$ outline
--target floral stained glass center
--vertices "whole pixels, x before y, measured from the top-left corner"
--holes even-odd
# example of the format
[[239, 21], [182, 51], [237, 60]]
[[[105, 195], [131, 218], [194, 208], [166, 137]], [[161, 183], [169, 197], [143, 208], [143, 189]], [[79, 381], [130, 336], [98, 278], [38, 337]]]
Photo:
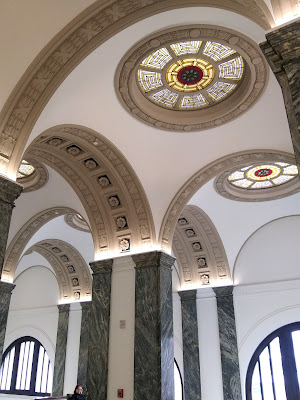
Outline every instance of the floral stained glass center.
[[272, 174], [272, 170], [270, 169], [260, 169], [255, 172], [255, 176], [260, 177], [264, 177], [268, 176]]
[[195, 66], [189, 66], [181, 69], [178, 73], [177, 77], [179, 81], [183, 84], [185, 84], [190, 85], [198, 82], [202, 79], [203, 75], [203, 71], [199, 68]]

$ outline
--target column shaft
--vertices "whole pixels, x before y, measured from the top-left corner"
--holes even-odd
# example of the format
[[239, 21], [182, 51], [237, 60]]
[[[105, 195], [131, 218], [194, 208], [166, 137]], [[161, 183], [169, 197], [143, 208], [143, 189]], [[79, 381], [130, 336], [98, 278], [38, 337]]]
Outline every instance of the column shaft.
[[90, 322], [87, 375], [86, 379], [87, 383], [87, 400], [107, 400], [108, 359], [109, 332], [110, 318], [111, 277], [113, 260], [105, 260], [103, 261], [97, 261], [90, 264], [93, 271], [93, 279], [92, 300]]
[[241, 391], [240, 375], [238, 353], [236, 329], [234, 309], [232, 292], [234, 288], [231, 286], [224, 287], [213, 288], [216, 294], [219, 330], [221, 357], [222, 372], [223, 386], [224, 400], [239, 400], [242, 398]]
[[14, 182], [4, 178], [0, 176], [0, 274], [2, 278], [2, 272], [5, 254], [7, 241], [9, 230], [11, 218], [12, 210], [14, 206], [14, 202], [19, 196], [23, 190], [22, 186]]
[[89, 340], [90, 322], [91, 306], [91, 302], [81, 302], [82, 311], [81, 326], [80, 340], [79, 357], [78, 368], [77, 383], [81, 385], [84, 388], [86, 388], [87, 369], [88, 361], [88, 348]]
[[64, 304], [62, 305], [58, 305], [59, 313], [57, 332], [56, 348], [55, 355], [55, 361], [53, 379], [53, 385], [52, 396], [62, 396], [63, 394], [64, 383], [65, 371], [66, 353], [67, 341], [68, 329], [70, 304]]
[[172, 284], [172, 272], [171, 268], [174, 262], [174, 258], [162, 252], [152, 252], [132, 256], [136, 266], [135, 309], [135, 350], [134, 355], [135, 359], [134, 372], [134, 400], [174, 400], [174, 365], [173, 327]]
[[2, 356], [6, 330], [8, 314], [12, 290], [14, 289], [15, 285], [10, 283], [0, 281], [0, 359]]
[[300, 20], [284, 26], [269, 33], [266, 36], [267, 41], [261, 44], [260, 46], [282, 89], [292, 140], [294, 147], [297, 163], [300, 171], [300, 98], [299, 94], [300, 88], [300, 59], [299, 55], [300, 39]]
[[201, 394], [200, 372], [199, 351], [198, 325], [197, 312], [197, 306], [196, 302], [197, 290], [191, 290], [179, 292], [181, 298], [182, 320], [183, 348], [184, 374], [184, 390], [185, 400], [201, 400]]

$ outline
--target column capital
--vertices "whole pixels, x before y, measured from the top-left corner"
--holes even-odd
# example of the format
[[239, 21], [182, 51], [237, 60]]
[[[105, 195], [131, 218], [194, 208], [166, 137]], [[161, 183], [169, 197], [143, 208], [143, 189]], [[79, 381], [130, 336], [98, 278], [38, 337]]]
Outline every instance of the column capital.
[[0, 200], [13, 205], [14, 201], [19, 197], [23, 189], [23, 187], [19, 184], [2, 176], [0, 176]]
[[229, 296], [232, 296], [233, 294], [233, 287], [231, 284], [230, 286], [216, 287], [213, 288], [213, 289], [215, 293], [217, 298]]
[[107, 259], [103, 260], [100, 260], [92, 262], [89, 264], [93, 272], [93, 275], [100, 274], [111, 273], [112, 271], [113, 259]]
[[70, 304], [59, 304], [57, 305], [59, 312], [60, 313], [69, 312], [70, 310]]
[[271, 68], [275, 74], [277, 74], [284, 71], [282, 66], [300, 59], [299, 54], [297, 51], [300, 45], [300, 21], [296, 21], [277, 29], [276, 29], [266, 35], [267, 41], [260, 44], [260, 46], [268, 61]]
[[1, 281], [0, 282], [0, 293], [2, 293], [11, 294], [16, 285], [12, 283]]
[[163, 267], [161, 268], [171, 269], [175, 261], [175, 258], [171, 256], [170, 255], [160, 251], [155, 251], [151, 252], [143, 253], [132, 255], [132, 258], [135, 264], [135, 269], [142, 268], [156, 268]]
[[197, 300], [197, 290], [195, 289], [196, 290], [191, 290], [179, 291], [178, 293], [181, 299], [181, 301]]

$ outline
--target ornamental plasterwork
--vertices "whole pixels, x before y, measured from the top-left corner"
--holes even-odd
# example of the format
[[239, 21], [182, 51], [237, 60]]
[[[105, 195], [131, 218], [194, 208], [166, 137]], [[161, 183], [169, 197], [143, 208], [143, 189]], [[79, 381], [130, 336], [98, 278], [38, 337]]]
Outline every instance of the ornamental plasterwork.
[[69, 208], [65, 207], [55, 207], [43, 211], [39, 213], [26, 222], [20, 230], [19, 230], [10, 243], [8, 249], [7, 247], [1, 278], [9, 281], [13, 281], [15, 273], [18, 263], [27, 244], [34, 234], [44, 225], [53, 219], [62, 215], [69, 213], [74, 213], [75, 211]]
[[196, 287], [202, 287], [218, 285], [222, 284], [223, 280], [227, 285], [230, 280], [230, 272], [226, 254], [221, 239], [212, 222], [206, 214], [202, 210], [195, 206], [187, 205], [179, 217], [174, 234], [172, 248], [178, 264], [181, 276], [182, 290], [188, 289], [189, 286]]
[[112, 251], [117, 254], [125, 251], [119, 244], [122, 238], [128, 239], [130, 243], [127, 247], [127, 251], [142, 247], [149, 250], [155, 242], [154, 226], [150, 209], [145, 193], [134, 171], [116, 147], [97, 133], [90, 130], [67, 125], [48, 130], [39, 136], [29, 147], [28, 154], [52, 167], [66, 179], [76, 192], [81, 200], [89, 217], [91, 232], [94, 239], [96, 253]]
[[255, 163], [259, 164], [270, 158], [284, 161], [288, 157], [293, 160], [292, 154], [275, 151], [252, 150], [254, 151], [240, 152], [226, 156], [216, 160], [204, 167], [191, 177], [180, 189], [172, 201], [164, 217], [159, 236], [159, 242], [162, 248], [167, 251], [170, 251], [172, 244], [172, 240], [177, 222], [184, 207], [196, 192], [206, 183], [216, 176], [234, 168], [248, 164]]
[[90, 272], [88, 267], [81, 255], [74, 247], [63, 241], [55, 239], [48, 239], [39, 242], [32, 246], [27, 252], [35, 251], [43, 256], [50, 264], [53, 268], [55, 272], [60, 289], [61, 295], [61, 300], [68, 300], [68, 301], [84, 299], [91, 296], [92, 290], [92, 281]]
[[119, 65], [115, 77], [115, 86], [120, 102], [131, 115], [145, 123], [160, 129], [175, 131], [186, 131], [207, 129], [219, 126], [237, 117], [246, 111], [256, 102], [263, 92], [268, 79], [268, 69], [267, 64], [258, 46], [250, 39], [234, 31], [218, 27], [203, 25], [189, 25], [176, 30], [171, 29], [155, 34], [140, 42], [126, 53]]
[[90, 232], [89, 226], [88, 225], [81, 215], [77, 213], [69, 213], [71, 214], [66, 214], [64, 217], [65, 223], [74, 229], [85, 232]]
[[282, 198], [293, 194], [299, 192], [300, 188], [300, 182], [297, 168], [295, 164], [295, 158], [282, 155], [264, 153], [264, 161], [258, 163], [256, 159], [252, 162], [247, 158], [246, 162], [238, 167], [232, 168], [224, 172], [215, 179], [214, 186], [216, 190], [221, 196], [238, 201], [267, 201]]
[[26, 161], [31, 164], [34, 168], [35, 169], [33, 173], [26, 177], [23, 177], [17, 178], [17, 182], [23, 186], [23, 193], [29, 192], [42, 188], [48, 182], [49, 176], [47, 170], [43, 164], [33, 159], [27, 158]]
[[[23, 147], [30, 133], [30, 129], [34, 124], [44, 106], [59, 85], [74, 68], [91, 52], [99, 45], [125, 27], [133, 24], [143, 18], [141, 11], [145, 6], [146, 17], [157, 13], [182, 6], [182, 2], [178, 0], [145, 0], [139, 1], [117, 0], [110, 4], [105, 4], [101, 1], [97, 2], [83, 12], [68, 25], [68, 29], [63, 29], [55, 38], [51, 46], [45, 47], [23, 76], [7, 102], [7, 106], [2, 114], [0, 122], [1, 129], [0, 152], [0, 169], [5, 173], [8, 169], [12, 174], [16, 172], [20, 161], [17, 154], [22, 154]], [[267, 6], [262, 1], [260, 7], [255, 0], [226, 0], [221, 2], [222, 7], [242, 14], [255, 21], [265, 29], [270, 29], [273, 23], [273, 19]], [[195, 1], [186, 1], [185, 6], [195, 6]], [[216, 0], [209, 5], [218, 7], [220, 1]], [[205, 1], [199, 0], [196, 5], [208, 5]]]

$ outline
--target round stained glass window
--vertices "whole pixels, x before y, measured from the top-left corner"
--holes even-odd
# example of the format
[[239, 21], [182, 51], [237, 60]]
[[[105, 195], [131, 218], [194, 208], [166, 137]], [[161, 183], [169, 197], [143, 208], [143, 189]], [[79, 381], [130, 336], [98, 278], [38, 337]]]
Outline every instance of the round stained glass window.
[[17, 174], [17, 179], [28, 177], [34, 173], [35, 172], [35, 168], [25, 160], [22, 160], [22, 161]]
[[210, 106], [223, 100], [235, 91], [242, 81], [244, 69], [244, 63], [243, 59], [235, 50], [228, 46], [214, 41], [201, 41], [199, 40], [174, 43], [161, 48], [151, 53], [141, 61], [137, 73], [140, 91], [152, 102], [166, 108], [184, 111], [199, 109]]
[[298, 176], [298, 169], [296, 165], [283, 162], [275, 162], [271, 164], [255, 165], [250, 165], [235, 171], [228, 176], [228, 182], [233, 185], [240, 188], [251, 189], [257, 189], [270, 188], [276, 186], [278, 186], [291, 180]]

